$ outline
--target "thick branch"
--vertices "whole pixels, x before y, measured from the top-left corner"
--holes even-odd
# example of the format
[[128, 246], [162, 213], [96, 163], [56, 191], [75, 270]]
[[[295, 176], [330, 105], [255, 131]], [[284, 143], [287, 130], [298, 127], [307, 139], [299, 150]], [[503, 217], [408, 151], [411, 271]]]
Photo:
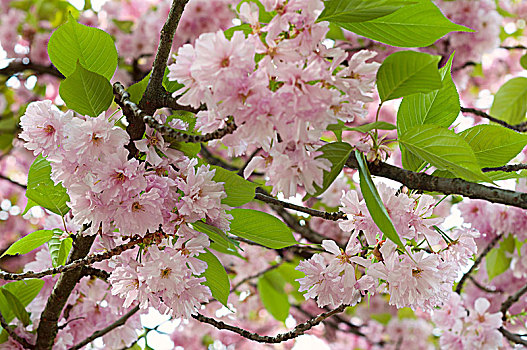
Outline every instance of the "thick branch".
[[50, 65], [49, 66], [37, 64], [32, 62], [24, 63], [19, 60], [13, 60], [7, 67], [0, 69], [0, 75], [3, 75], [9, 77], [18, 73], [23, 72], [27, 70], [32, 71], [38, 74], [47, 74], [56, 77], [60, 79], [64, 79], [65, 78], [54, 66]]
[[459, 294], [461, 293], [463, 286], [466, 281], [480, 264], [483, 259], [492, 249], [499, 241], [502, 237], [502, 235], [498, 235], [491, 241], [476, 259], [471, 267], [462, 277], [456, 287], [455, 292]]
[[342, 305], [337, 308], [319, 315], [305, 322], [298, 325], [292, 330], [288, 332], [279, 334], [275, 336], [264, 336], [254, 333], [253, 333], [241, 328], [227, 324], [223, 322], [200, 314], [192, 315], [192, 317], [201, 322], [210, 324], [220, 330], [228, 330], [238, 334], [247, 339], [262, 343], [280, 343], [297, 337], [303, 334], [307, 331], [333, 315], [343, 312], [348, 305]]
[[461, 112], [466, 113], [470, 113], [487, 119], [493, 122], [515, 131], [522, 132], [526, 132], [527, 130], [527, 123], [522, 123], [514, 125], [511, 125], [504, 121], [491, 116], [488, 114], [480, 110], [472, 108], [461, 107]]
[[156, 96], [165, 93], [162, 83], [169, 56], [172, 46], [173, 39], [181, 16], [186, 5], [189, 0], [173, 0], [171, 8], [166, 21], [161, 31], [158, 49], [153, 64], [152, 73], [150, 77], [148, 85], [142, 98], [139, 104], [147, 113], [152, 114], [155, 110], [155, 106], [151, 104], [156, 100]]
[[[482, 199], [491, 202], [504, 204], [524, 209], [527, 209], [527, 193], [518, 192], [492, 187], [470, 182], [457, 178], [446, 178], [438, 177], [422, 173], [418, 173], [399, 168], [382, 162], [368, 164], [371, 174], [391, 179], [399, 182], [411, 189], [424, 191], [437, 192], [445, 194], [456, 194], [475, 199]], [[357, 169], [358, 165], [354, 153], [348, 159], [346, 163], [348, 167]]]
[[[78, 282], [82, 277], [82, 267], [77, 267], [61, 275], [56, 283], [50, 296], [47, 301], [45, 308], [41, 315], [37, 332], [37, 340], [35, 346], [36, 350], [52, 349], [58, 330], [58, 321], [64, 307], [70, 294]], [[68, 263], [84, 258], [88, 254], [96, 236], [85, 236], [79, 235], [73, 244], [72, 250], [68, 259]]]
[[125, 324], [129, 318], [139, 311], [139, 306], [136, 306], [127, 313], [108, 326], [100, 330], [94, 332], [93, 334], [74, 346], [68, 350], [75, 350], [80, 349], [91, 342], [96, 339]]
[[279, 200], [261, 193], [256, 193], [255, 198], [256, 199], [267, 203], [276, 205], [281, 207], [298, 211], [309, 214], [309, 215], [323, 218], [327, 220], [337, 221], [337, 220], [346, 218], [346, 214], [342, 212], [327, 212], [301, 206]]
[[33, 349], [34, 345], [30, 344], [28, 341], [17, 334], [9, 327], [2, 314], [0, 312], [0, 324], [10, 337], [26, 349]]

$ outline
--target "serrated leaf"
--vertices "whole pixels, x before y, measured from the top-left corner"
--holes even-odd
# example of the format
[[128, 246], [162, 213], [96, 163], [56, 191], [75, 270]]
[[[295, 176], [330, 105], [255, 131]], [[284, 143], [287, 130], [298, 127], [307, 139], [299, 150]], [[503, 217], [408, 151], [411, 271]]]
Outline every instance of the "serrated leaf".
[[371, 20], [391, 14], [402, 7], [411, 4], [411, 3], [404, 1], [382, 0], [328, 0], [324, 2], [324, 10], [318, 17], [317, 22], [324, 21], [343, 23], [363, 22]]
[[247, 203], [253, 200], [255, 195], [255, 190], [258, 185], [248, 181], [235, 173], [217, 166], [211, 166], [211, 169], [215, 169], [215, 173], [213, 180], [217, 182], [223, 182], [224, 191], [228, 195], [221, 202], [232, 207], [237, 207]]
[[363, 133], [367, 133], [375, 129], [382, 130], [392, 130], [396, 129], [396, 126], [390, 123], [382, 121], [378, 121], [376, 122], [364, 124], [356, 127], [349, 127], [343, 124], [345, 123], [339, 124], [333, 124], [328, 126], [328, 130], [333, 131], [340, 130], [355, 131]]
[[66, 204], [70, 199], [66, 192], [66, 190], [61, 184], [55, 185], [50, 177], [51, 171], [50, 163], [46, 159], [39, 155], [30, 167], [28, 175], [28, 181], [26, 193], [26, 197], [41, 206], [61, 216], [65, 215], [70, 209]]
[[384, 235], [387, 238], [396, 244], [405, 251], [405, 247], [399, 236], [387, 211], [374, 184], [370, 174], [364, 154], [356, 150], [355, 152], [355, 156], [357, 160], [359, 170], [360, 186], [366, 205], [371, 216], [375, 223]]
[[522, 67], [522, 68], [527, 70], [527, 54], [524, 54], [520, 59], [520, 64]]
[[294, 245], [298, 243], [294, 238], [291, 230], [287, 225], [277, 218], [269, 214], [260, 211], [248, 209], [234, 209], [229, 212], [233, 217], [230, 226], [230, 232], [236, 236], [248, 239], [272, 249], [279, 249]]
[[515, 247], [515, 241], [513, 236], [510, 235], [502, 241], [499, 246], [492, 249], [485, 258], [486, 260], [486, 268], [489, 279], [489, 281], [495, 277], [501, 274], [509, 269], [512, 258], [512, 253]]
[[355, 23], [335, 23], [344, 28], [362, 36], [393, 46], [404, 47], [424, 47], [430, 45], [447, 33], [454, 31], [461, 31], [470, 32], [474, 30], [450, 22], [432, 2], [427, 0], [425, 1], [418, 0], [416, 4], [406, 6], [388, 15], [365, 22]]
[[506, 164], [517, 155], [521, 152], [527, 143], [527, 135], [518, 133], [512, 130], [496, 125], [477, 125], [460, 133], [472, 148], [479, 163], [480, 167], [498, 167]]
[[[442, 85], [441, 89], [430, 92], [426, 94], [418, 93], [410, 96], [404, 97], [397, 114], [397, 125], [398, 135], [402, 134], [414, 126], [428, 124], [433, 124], [448, 127], [453, 123], [459, 114], [460, 110], [459, 96], [450, 72], [454, 55], [452, 54], [444, 67], [439, 70], [442, 81]], [[412, 154], [407, 152], [402, 149], [402, 162], [405, 169], [416, 171], [423, 165], [423, 161]]]
[[425, 93], [442, 88], [441, 77], [436, 66], [441, 58], [424, 53], [411, 51], [400, 51], [394, 53], [386, 58], [380, 67], [377, 73], [377, 85], [380, 97], [383, 102], [389, 100], [411, 95], [417, 93]]
[[4, 252], [0, 258], [6, 255], [25, 254], [39, 247], [50, 240], [53, 235], [53, 230], [38, 230], [27, 235], [15, 242]]
[[182, 88], [184, 85], [176, 81], [170, 81], [168, 78], [169, 71], [168, 66], [165, 70], [165, 71], [162, 83], [163, 87], [165, 88], [167, 92], [172, 93]]
[[262, 303], [266, 309], [276, 320], [284, 322], [289, 314], [290, 304], [288, 300], [288, 297], [283, 288], [284, 282], [281, 276], [277, 271], [271, 270], [266, 273], [261, 277], [259, 279], [257, 283], [257, 287]]
[[525, 121], [525, 118], [527, 110], [527, 78], [523, 77], [518, 77], [511, 79], [502, 85], [494, 97], [493, 103], [490, 109], [490, 114], [494, 117], [513, 125]]
[[422, 125], [411, 128], [403, 134], [399, 136], [399, 141], [407, 150], [417, 157], [441, 170], [448, 170], [458, 177], [471, 181], [490, 181], [489, 177], [482, 173], [474, 152], [470, 146], [463, 137], [444, 127], [433, 125]]
[[230, 291], [230, 282], [224, 267], [215, 255], [208, 250], [207, 249], [205, 253], [200, 254], [197, 258], [207, 263], [207, 268], [202, 277], [206, 277], [206, 282], [202, 283], [209, 287], [211, 291], [213, 297], [220, 301], [223, 305], [227, 306], [228, 298]]
[[[27, 279], [29, 280], [17, 281], [8, 283], [0, 288], [7, 290], [17, 297], [20, 302], [24, 308], [36, 297], [42, 288], [44, 284], [44, 280], [34, 279]], [[2, 293], [0, 293], [0, 311], [4, 317], [7, 323], [11, 322], [14, 319], [15, 315], [10, 305]]]
[[324, 158], [329, 160], [332, 164], [329, 172], [324, 171], [323, 176], [323, 185], [321, 188], [314, 183], [315, 192], [306, 196], [305, 200], [310, 197], [316, 197], [324, 193], [337, 177], [342, 170], [353, 149], [351, 145], [345, 142], [335, 142], [324, 145], [317, 150], [324, 153], [316, 158]]
[[59, 238], [65, 233], [60, 229], [56, 229], [52, 231], [53, 235], [51, 239], [47, 242], [53, 267], [57, 267], [65, 264], [67, 256], [65, 258], [61, 255], [61, 247], [63, 239]]
[[77, 64], [76, 70], [69, 76], [61, 82], [59, 89], [60, 96], [65, 102], [68, 108], [72, 109], [82, 115], [88, 115], [92, 117], [96, 117], [101, 113], [109, 108], [113, 100], [113, 88], [109, 81], [103, 76], [93, 72], [89, 71], [82, 67], [80, 63]]
[[8, 290], [4, 288], [0, 288], [0, 290], [8, 304], [10, 308], [13, 312], [16, 318], [17, 318], [22, 322], [24, 326], [30, 325], [30, 318], [28, 313], [25, 308], [15, 295], [14, 295]]
[[73, 241], [72, 238], [68, 237], [68, 238], [63, 239], [60, 244], [59, 252], [58, 257], [58, 262], [59, 266], [64, 265], [65, 265], [66, 262], [70, 252], [72, 248]]
[[90, 27], [77, 23], [70, 13], [68, 21], [60, 27], [51, 35], [48, 46], [48, 53], [51, 61], [62, 74], [67, 77], [75, 72], [78, 60], [86, 70], [102, 75], [108, 80], [112, 78], [117, 66], [117, 51], [113, 40], [110, 35], [99, 29]]
[[27, 202], [26, 206], [22, 214], [21, 215], [23, 216], [32, 208], [39, 205], [37, 203], [30, 199], [28, 199]]

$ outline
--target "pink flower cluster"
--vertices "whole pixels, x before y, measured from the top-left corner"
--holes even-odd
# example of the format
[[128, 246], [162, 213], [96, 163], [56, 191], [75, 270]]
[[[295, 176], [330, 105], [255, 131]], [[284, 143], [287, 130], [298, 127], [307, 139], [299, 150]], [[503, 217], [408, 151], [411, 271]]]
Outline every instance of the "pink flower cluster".
[[[26, 148], [44, 156], [51, 162], [54, 182], [62, 182], [69, 193], [74, 223], [80, 225], [92, 223], [86, 234], [98, 233], [113, 246], [127, 237], [157, 232], [161, 240], [166, 237], [158, 246], [145, 249], [142, 262], [133, 264], [134, 260], [118, 260], [112, 275], [112, 292], [127, 298], [128, 307], [133, 300], [139, 299], [142, 307], [164, 304], [175, 315], [188, 317], [199, 303], [207, 300], [210, 293], [207, 287], [199, 285], [205, 280], [196, 277], [204, 271], [207, 265], [195, 259], [195, 255], [203, 253], [209, 242], [207, 237], [191, 228], [190, 224], [199, 220], [204, 220], [228, 232], [230, 215], [225, 212], [229, 207], [220, 203], [226, 195], [221, 184], [212, 180], [215, 171], [204, 165], [197, 167], [197, 159], [189, 159], [180, 152], [170, 148], [159, 133], [151, 129], [147, 130], [145, 139], [136, 142], [137, 148], [146, 153], [146, 162], [128, 158], [128, 152], [124, 146], [128, 144], [129, 138], [125, 131], [114, 125], [114, 121], [102, 114], [95, 118], [76, 118], [71, 111], [64, 113], [47, 101], [31, 103], [21, 120], [22, 132], [19, 136], [26, 141]], [[134, 297], [130, 298], [132, 291], [122, 288], [129, 280], [137, 281]]]
[[[472, 256], [477, 252], [474, 238], [477, 234], [472, 231], [460, 230], [450, 233], [450, 237], [440, 235], [431, 226], [440, 223], [435, 219], [429, 219], [434, 203], [432, 197], [424, 195], [417, 199], [412, 198], [402, 193], [397, 196], [393, 190], [381, 185], [381, 196], [400, 236], [403, 240], [424, 241], [414, 247], [408, 244], [403, 252], [391, 240], [379, 241], [382, 234], [370, 216], [364, 203], [359, 201], [355, 191], [343, 193], [341, 210], [349, 216], [339, 224], [342, 230], [353, 233], [345, 250], [340, 250], [334, 241], [323, 241], [323, 247], [335, 256], [328, 260], [318, 253], [306, 261], [301, 261], [297, 268], [307, 276], [299, 280], [301, 286], [300, 291], [307, 291], [305, 298], [316, 298], [319, 306], [356, 303], [366, 291], [372, 294], [387, 292], [390, 296], [390, 305], [394, 305], [398, 308], [409, 307], [413, 309], [431, 310], [447, 301], [460, 271], [468, 265]], [[363, 235], [369, 247], [360, 248], [359, 232]], [[356, 269], [364, 270], [364, 274], [356, 281]], [[430, 253], [420, 247], [425, 241], [429, 244]], [[433, 251], [434, 247], [440, 251]]]
[[259, 8], [251, 2], [241, 4], [239, 16], [252, 27], [252, 33], [247, 36], [241, 31], [235, 31], [229, 40], [222, 31], [203, 34], [196, 40], [194, 45], [186, 44], [178, 50], [175, 64], [169, 66], [170, 71], [169, 78], [185, 85], [173, 95], [179, 97], [179, 103], [196, 107], [206, 103], [208, 109], [197, 114], [197, 126], [201, 132], [209, 132], [223, 127], [227, 118], [233, 118], [237, 128], [233, 134], [225, 136], [222, 140], [232, 154], [241, 155], [249, 149], [262, 148], [263, 154], [255, 156], [244, 172], [246, 177], [256, 168], [264, 169], [269, 176], [267, 184], [273, 186], [272, 194], [283, 192], [286, 197], [296, 194], [297, 185], [305, 186], [308, 192], [314, 192], [314, 185], [322, 185], [323, 171], [331, 169], [329, 161], [319, 158], [320, 135], [331, 125], [341, 121], [352, 121], [357, 116], [364, 116], [368, 111], [363, 107], [370, 101], [378, 63], [365, 63], [374, 56], [373, 52], [363, 51], [353, 55], [344, 69], [336, 69], [347, 57], [347, 52], [338, 48], [328, 48], [322, 43], [329, 29], [327, 22], [315, 23], [318, 15], [324, 8], [321, 0], [262, 1], [266, 11], [276, 11], [276, 16], [265, 26], [258, 21]]
[[432, 321], [443, 331], [440, 340], [441, 349], [457, 350], [480, 349], [496, 349], [503, 345], [503, 336], [498, 330], [502, 325], [502, 312], [489, 313], [490, 302], [484, 298], [478, 298], [474, 303], [473, 307], [466, 305], [458, 294], [452, 293], [449, 301], [443, 305], [441, 309], [435, 310], [432, 316]]

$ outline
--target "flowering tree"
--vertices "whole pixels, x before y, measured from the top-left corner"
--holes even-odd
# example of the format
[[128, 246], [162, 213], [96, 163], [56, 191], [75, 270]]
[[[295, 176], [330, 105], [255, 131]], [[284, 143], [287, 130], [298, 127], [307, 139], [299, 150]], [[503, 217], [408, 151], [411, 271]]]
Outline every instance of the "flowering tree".
[[526, 347], [527, 279], [527, 189], [525, 181], [527, 90], [527, 38], [522, 35], [527, 18], [527, 4], [521, 1], [467, 0], [172, 0], [84, 2], [51, 1], [1, 0], [0, 41], [4, 53], [0, 92], [0, 243], [2, 250], [0, 278], [0, 349], [152, 349], [149, 335], [160, 330], [142, 326], [139, 316], [155, 309], [175, 322], [171, 342], [186, 349], [218, 348], [255, 349], [282, 342], [281, 348], [300, 348], [305, 337], [335, 349], [509, 349]]

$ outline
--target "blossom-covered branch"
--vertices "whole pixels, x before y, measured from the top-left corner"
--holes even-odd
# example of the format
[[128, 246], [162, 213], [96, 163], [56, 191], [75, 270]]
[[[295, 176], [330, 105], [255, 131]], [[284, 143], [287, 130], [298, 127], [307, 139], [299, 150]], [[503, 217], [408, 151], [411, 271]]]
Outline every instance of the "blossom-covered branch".
[[298, 325], [291, 331], [273, 336], [263, 336], [256, 333], [253, 333], [239, 327], [233, 326], [198, 313], [197, 315], [193, 315], [192, 317], [201, 322], [207, 323], [221, 330], [228, 330], [238, 334], [245, 338], [262, 343], [280, 343], [297, 337], [303, 334], [326, 319], [334, 315], [342, 312], [346, 309], [347, 305], [342, 305], [332, 310], [324, 313], [323, 313], [305, 322]]

